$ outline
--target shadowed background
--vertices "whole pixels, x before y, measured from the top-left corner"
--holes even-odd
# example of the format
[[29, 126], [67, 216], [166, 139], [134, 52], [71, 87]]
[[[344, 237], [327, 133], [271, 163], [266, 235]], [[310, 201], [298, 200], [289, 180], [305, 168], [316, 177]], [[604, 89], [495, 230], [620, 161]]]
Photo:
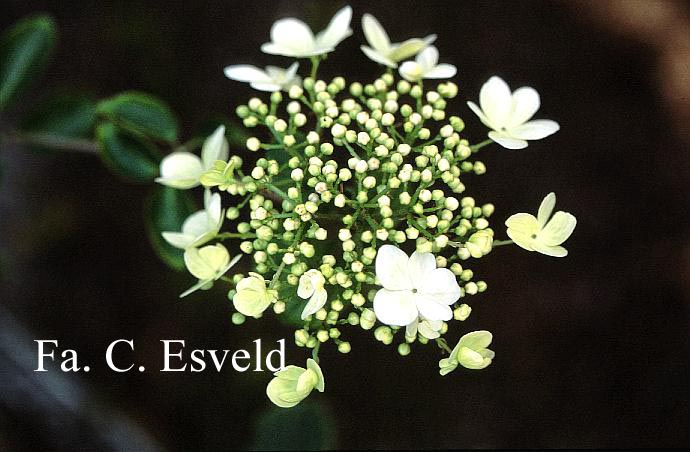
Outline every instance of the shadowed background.
[[[125, 183], [105, 169], [97, 156], [63, 153], [42, 154], [4, 145], [0, 151], [0, 257], [1, 273], [0, 450], [100, 448], [124, 449], [313, 448], [631, 447], [688, 446], [690, 442], [690, 207], [690, 106], [690, 42], [688, 2], [559, 2], [535, 1], [506, 2], [352, 2], [354, 33], [322, 65], [321, 76], [370, 81], [380, 72], [360, 51], [362, 13], [374, 13], [395, 41], [436, 32], [442, 61], [457, 65], [460, 94], [447, 108], [465, 119], [469, 139], [481, 141], [486, 131], [463, 102], [477, 99], [482, 82], [498, 74], [514, 88], [530, 84], [543, 96], [539, 117], [558, 120], [562, 131], [519, 152], [492, 146], [479, 154], [489, 172], [465, 179], [468, 195], [497, 206], [492, 223], [502, 239], [502, 222], [513, 212], [533, 212], [549, 190], [558, 193], [557, 207], [577, 215], [578, 227], [566, 245], [571, 255], [558, 260], [512, 247], [500, 247], [471, 267], [490, 289], [468, 300], [474, 311], [466, 323], [452, 322], [449, 342], [476, 328], [492, 330], [497, 359], [483, 371], [459, 370], [443, 378], [438, 375], [436, 346], [416, 347], [408, 358], [374, 340], [370, 332], [351, 331], [353, 351], [341, 356], [328, 345], [321, 354], [327, 391], [313, 394], [293, 412], [273, 409], [264, 392], [269, 372], [162, 373], [161, 339], [185, 339], [189, 348], [249, 348], [259, 336], [267, 344], [285, 336], [292, 345], [292, 332], [269, 315], [238, 327], [229, 322], [233, 307], [220, 289], [177, 301], [177, 295], [194, 281], [170, 270], [158, 260], [148, 243], [141, 212], [150, 187]], [[284, 16], [299, 17], [320, 31], [343, 2], [252, 1], [45, 2], [0, 0], [0, 29], [29, 13], [48, 12], [55, 17], [61, 34], [57, 52], [47, 72], [17, 111], [30, 106], [54, 89], [75, 88], [102, 98], [126, 89], [143, 89], [171, 103], [187, 135], [214, 113], [230, 114], [253, 93], [248, 86], [225, 79], [222, 70], [227, 64], [287, 65], [291, 60], [260, 53], [273, 21]], [[35, 373], [35, 339], [58, 339], [62, 348], [74, 348], [93, 370], [89, 374]], [[106, 368], [103, 355], [108, 344], [118, 338], [135, 339], [135, 358], [148, 372], [118, 374]], [[288, 362], [303, 363], [306, 351], [288, 345]]]

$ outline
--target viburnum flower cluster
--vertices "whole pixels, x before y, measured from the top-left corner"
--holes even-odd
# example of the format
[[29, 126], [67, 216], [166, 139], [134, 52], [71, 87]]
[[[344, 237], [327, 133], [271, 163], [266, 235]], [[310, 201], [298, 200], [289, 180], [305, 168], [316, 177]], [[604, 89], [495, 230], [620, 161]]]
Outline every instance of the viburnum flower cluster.
[[[351, 34], [352, 9], [348, 6], [337, 12], [326, 29], [316, 34], [302, 21], [290, 17], [276, 22], [270, 31], [271, 41], [261, 46], [264, 53], [311, 60], [311, 73], [303, 78], [298, 73], [298, 61], [285, 68], [236, 65], [225, 68], [226, 76], [272, 94], [253, 98], [235, 110], [246, 128], [255, 131], [243, 150], [230, 150], [222, 126], [204, 142], [200, 158], [188, 152], [173, 152], [162, 161], [158, 182], [181, 190], [202, 186], [205, 191], [205, 208], [185, 221], [181, 230], [162, 234], [171, 245], [185, 249], [186, 268], [199, 280], [184, 296], [222, 280], [237, 312], [231, 317], [236, 325], [271, 311], [299, 325], [294, 334], [295, 345], [312, 350], [306, 369], [292, 365], [276, 373], [266, 390], [271, 401], [284, 408], [296, 405], [314, 390], [324, 391], [324, 377], [318, 355], [321, 345], [331, 343], [342, 353], [350, 353], [347, 325], [372, 332], [376, 341], [396, 346], [400, 356], [410, 355], [412, 345], [435, 342], [447, 356], [438, 362], [441, 376], [459, 367], [482, 370], [494, 359], [489, 331], [465, 333], [451, 349], [445, 335], [455, 335], [451, 322], [462, 322], [471, 314], [470, 299], [488, 288], [471, 270], [470, 263], [491, 253], [494, 247], [510, 243], [551, 256], [566, 256], [563, 244], [575, 227], [575, 216], [559, 211], [551, 218], [555, 202], [553, 192], [544, 199], [537, 218], [523, 212], [506, 220], [508, 240], [498, 241], [489, 221], [495, 207], [466, 195], [468, 181], [487, 170], [476, 154], [491, 142], [513, 150], [558, 131], [557, 122], [531, 119], [539, 107], [539, 94], [528, 86], [511, 92], [504, 80], [492, 76], [480, 91], [479, 107], [470, 101], [468, 106], [490, 130], [488, 140], [473, 145], [463, 136], [464, 120], [445, 111], [459, 91], [453, 81], [427, 82], [456, 76], [456, 66], [443, 62], [434, 46], [436, 35], [393, 43], [377, 19], [367, 13], [361, 18], [366, 44], [361, 47], [364, 55], [384, 67], [384, 74], [370, 83], [348, 82], [341, 76], [326, 81], [317, 77], [319, 63]], [[240, 257], [251, 272], [226, 275]]]

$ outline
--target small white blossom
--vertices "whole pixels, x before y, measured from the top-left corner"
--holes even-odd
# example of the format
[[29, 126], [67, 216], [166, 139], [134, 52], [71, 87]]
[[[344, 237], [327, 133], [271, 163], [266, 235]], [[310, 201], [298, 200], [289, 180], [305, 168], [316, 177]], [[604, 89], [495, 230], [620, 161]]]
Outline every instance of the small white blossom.
[[210, 190], [206, 190], [204, 198], [205, 202], [205, 208], [189, 216], [183, 223], [181, 232], [173, 232], [167, 231], [162, 233], [163, 238], [171, 245], [177, 248], [184, 249], [191, 247], [197, 247], [202, 245], [213, 239], [218, 233], [222, 225], [224, 216], [221, 206], [221, 196], [217, 193], [211, 194]]
[[199, 279], [199, 282], [180, 295], [180, 299], [200, 289], [207, 289], [211, 287], [214, 281], [218, 279], [222, 276], [233, 266], [239, 261], [242, 255], [238, 255], [231, 260], [227, 249], [221, 244], [204, 246], [200, 249], [194, 248], [189, 248], [185, 251], [184, 258], [185, 264], [189, 272], [194, 276]]
[[318, 270], [314, 269], [310, 269], [301, 276], [299, 280], [299, 285], [297, 290], [297, 294], [300, 298], [309, 299], [301, 315], [302, 319], [319, 311], [325, 304], [327, 300], [327, 292], [324, 287], [325, 283], [325, 279], [322, 273]]
[[194, 154], [184, 151], [179, 151], [171, 153], [162, 160], [160, 166], [160, 176], [154, 180], [163, 185], [179, 189], [187, 189], [195, 187], [199, 185], [201, 176], [204, 172], [212, 167], [215, 161], [219, 160], [226, 161], [228, 158], [229, 146], [225, 136], [225, 127], [221, 125], [204, 142], [201, 152], [201, 158]]
[[372, 60], [380, 64], [393, 68], [397, 68], [399, 62], [413, 56], [435, 41], [437, 35], [430, 35], [423, 39], [415, 38], [409, 39], [401, 43], [391, 43], [388, 35], [385, 30], [374, 16], [369, 14], [364, 14], [362, 18], [362, 28], [369, 46], [362, 45], [361, 50]]
[[451, 372], [459, 365], [469, 369], [477, 370], [485, 368], [490, 365], [495, 355], [493, 351], [487, 348], [492, 342], [492, 335], [489, 331], [476, 331], [465, 334], [451, 352], [450, 356], [439, 361], [440, 374], [445, 375]]
[[444, 268], [436, 268], [436, 260], [432, 253], [414, 252], [410, 257], [397, 247], [390, 245], [384, 245], [379, 250], [375, 262], [376, 275], [383, 288], [376, 293], [374, 300], [374, 310], [378, 319], [383, 323], [394, 326], [406, 326], [414, 322], [419, 315], [431, 321], [446, 321], [451, 319], [453, 315], [450, 306], [459, 299], [461, 290], [453, 273]]
[[284, 69], [274, 66], [268, 66], [263, 70], [251, 65], [235, 65], [229, 66], [224, 69], [224, 73], [227, 78], [237, 81], [250, 83], [251, 88], [261, 91], [289, 91], [293, 85], [299, 85], [302, 79], [296, 74], [299, 66], [298, 62], [294, 62], [289, 68]]
[[311, 393], [315, 389], [323, 393], [325, 386], [324, 377], [321, 369], [317, 362], [311, 358], [307, 360], [307, 369], [292, 365], [285, 367], [284, 369], [274, 373], [275, 377], [268, 384], [266, 390], [267, 395], [272, 402], [279, 407], [284, 408], [289, 408], [298, 404]]
[[295, 18], [287, 18], [276, 21], [271, 28], [271, 42], [262, 45], [261, 49], [264, 53], [300, 58], [314, 56], [332, 52], [339, 43], [352, 34], [350, 27], [352, 8], [347, 5], [336, 13], [326, 29], [320, 32], [315, 36], [310, 28], [302, 21]]
[[439, 320], [429, 320], [419, 315], [419, 317], [406, 326], [405, 336], [411, 341], [415, 339], [418, 333], [427, 339], [432, 340], [440, 337], [440, 331], [443, 325], [443, 321]]
[[506, 220], [507, 234], [518, 246], [529, 251], [535, 251], [549, 256], [562, 257], [567, 256], [567, 250], [560, 245], [568, 239], [574, 230], [577, 222], [575, 217], [569, 213], [561, 211], [556, 212], [550, 220], [551, 215], [555, 206], [556, 198], [555, 193], [550, 193], [543, 200], [539, 208], [537, 217], [526, 213], [514, 214]]
[[472, 102], [467, 102], [470, 108], [486, 126], [492, 129], [488, 134], [489, 138], [507, 149], [521, 149], [528, 146], [528, 140], [535, 140], [542, 139], [558, 131], [560, 127], [557, 122], [550, 120], [530, 120], [540, 107], [540, 97], [536, 90], [530, 87], [521, 87], [511, 93], [510, 88], [504, 80], [494, 75], [480, 89], [480, 104], [481, 108]]
[[425, 79], [440, 79], [451, 78], [456, 74], [457, 70], [455, 66], [450, 64], [438, 64], [439, 54], [437, 48], [433, 46], [429, 46], [417, 55], [414, 61], [407, 61], [400, 66], [399, 71], [402, 77], [411, 82], [416, 82]]

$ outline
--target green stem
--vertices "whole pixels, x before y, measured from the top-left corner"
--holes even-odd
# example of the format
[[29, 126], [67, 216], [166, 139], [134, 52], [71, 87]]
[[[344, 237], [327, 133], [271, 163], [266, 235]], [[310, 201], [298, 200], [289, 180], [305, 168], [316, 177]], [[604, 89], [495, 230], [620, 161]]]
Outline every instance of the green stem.
[[316, 76], [320, 61], [320, 56], [316, 55], [318, 56], [312, 56], [311, 58], [312, 66], [310, 74], [310, 77], [316, 81]]
[[273, 288], [279, 279], [280, 276], [285, 266], [285, 262], [281, 262], [281, 263], [275, 273], [270, 283], [269, 288]]
[[312, 351], [312, 357], [317, 363], [318, 365], [319, 361], [318, 354], [321, 343], [322, 342], [318, 341], [317, 342], [313, 350]]
[[20, 133], [16, 132], [8, 137], [10, 141], [19, 145], [27, 145], [40, 146], [63, 151], [69, 151], [90, 154], [99, 154], [99, 149], [96, 143], [92, 141], [84, 139], [62, 137], [50, 134], [42, 133]]
[[512, 240], [506, 240], [502, 241], [498, 240], [494, 240], [492, 244], [493, 249], [494, 248], [500, 246], [512, 244], [515, 242]]
[[450, 354], [452, 353], [452, 351], [444, 339], [440, 338], [436, 339], [436, 341], [438, 346]]
[[489, 139], [487, 139], [477, 144], [470, 146], [470, 149], [474, 152], [478, 151], [478, 150], [487, 145], [493, 143], [493, 140]]

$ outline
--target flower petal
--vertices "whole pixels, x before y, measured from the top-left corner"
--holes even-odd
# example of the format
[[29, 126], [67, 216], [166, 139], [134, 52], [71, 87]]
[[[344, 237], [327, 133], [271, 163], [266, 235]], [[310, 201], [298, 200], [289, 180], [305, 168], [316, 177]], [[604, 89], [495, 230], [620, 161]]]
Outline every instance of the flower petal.
[[507, 232], [508, 237], [517, 245], [522, 248], [528, 251], [534, 251], [533, 244], [534, 240], [533, 235], [512, 229], [508, 229]]
[[567, 240], [573, 232], [577, 222], [575, 216], [569, 213], [561, 211], [558, 211], [546, 225], [538, 234], [538, 240], [547, 245], [552, 246], [556, 246], [561, 244]]
[[[419, 294], [433, 298], [440, 303], [448, 305], [452, 304], [459, 299], [461, 291], [455, 275], [449, 270], [445, 268], [437, 268], [425, 274], [421, 284], [416, 286]], [[448, 320], [446, 319], [433, 318], [422, 313], [427, 319], [434, 320]]]
[[323, 373], [318, 363], [310, 357], [307, 361], [307, 369], [314, 371], [318, 378], [317, 382], [314, 387], [316, 389], [320, 392], [324, 392], [325, 388], [325, 382], [324, 378]]
[[431, 253], [424, 253], [416, 251], [410, 256], [407, 265], [407, 269], [413, 288], [420, 289], [423, 285], [426, 278], [432, 271], [436, 269], [436, 261], [434, 255]]
[[527, 141], [520, 139], [515, 138], [502, 132], [490, 131], [488, 135], [490, 139], [507, 149], [522, 149], [527, 147], [528, 145]]
[[276, 405], [282, 408], [289, 408], [298, 404], [304, 397], [298, 397], [295, 391], [296, 383], [297, 382], [276, 377], [269, 382], [266, 389], [266, 393], [270, 400]]
[[491, 344], [493, 338], [492, 334], [488, 331], [484, 330], [479, 330], [468, 333], [462, 336], [458, 344], [459, 347], [465, 347], [469, 348], [473, 350], [478, 350], [483, 349], [487, 347]]
[[397, 63], [396, 63], [387, 57], [373, 49], [369, 47], [363, 45], [359, 47], [367, 57], [373, 61], [386, 66], [393, 68], [397, 67]]
[[439, 64], [425, 73], [424, 77], [428, 79], [442, 79], [451, 78], [456, 75], [457, 69], [454, 65], [448, 64]]
[[324, 289], [317, 289], [313, 293], [305, 307], [301, 315], [301, 319], [304, 320], [308, 316], [313, 314], [320, 310], [325, 304], [327, 300], [327, 291]]
[[396, 61], [401, 61], [411, 57], [415, 55], [429, 45], [428, 42], [418, 38], [413, 38], [405, 41], [399, 44], [392, 46], [392, 50], [390, 51], [389, 56], [392, 60]]
[[263, 83], [253, 82], [249, 84], [252, 88], [258, 91], [271, 92], [280, 91], [282, 87], [281, 85], [274, 83]]
[[480, 91], [480, 105], [482, 110], [491, 124], [492, 129], [499, 130], [507, 124], [512, 108], [512, 97], [509, 87], [504, 80], [497, 76], [493, 76], [483, 85]]
[[543, 199], [541, 203], [539, 208], [537, 217], [539, 226], [540, 229], [544, 227], [548, 221], [552, 213], [555, 206], [556, 201], [556, 197], [555, 193], [551, 192]]
[[376, 293], [373, 304], [374, 311], [378, 320], [385, 324], [393, 326], [406, 326], [415, 320], [418, 315], [417, 307], [412, 295], [411, 291], [405, 290], [393, 291], [386, 289], [381, 289]]
[[441, 336], [439, 332], [440, 328], [436, 329], [432, 327], [441, 322], [434, 322], [434, 325], [431, 325], [429, 321], [424, 321], [419, 323], [419, 333], [428, 339], [432, 340]]
[[294, 18], [286, 18], [276, 21], [273, 25], [270, 32], [272, 42], [267, 45], [262, 46], [262, 52], [288, 56], [312, 56], [315, 46], [314, 36], [310, 28], [302, 21]]
[[334, 48], [341, 42], [352, 34], [350, 26], [352, 15], [352, 9], [350, 6], [346, 6], [336, 13], [325, 30], [321, 31], [315, 38], [317, 47], [328, 48]]
[[391, 44], [389, 37], [384, 29], [376, 18], [372, 14], [365, 13], [362, 17], [362, 29], [369, 45], [375, 50], [379, 52], [385, 53], [390, 50]]
[[535, 140], [542, 139], [557, 132], [560, 128], [559, 124], [557, 122], [550, 120], [532, 120], [520, 126], [515, 127], [508, 130], [509, 135], [515, 138], [523, 140]]
[[[416, 293], [414, 297], [417, 309], [422, 316], [428, 319], [435, 320], [441, 320], [446, 321], [450, 320], [453, 316], [451, 308], [440, 300], [436, 298], [436, 294]], [[459, 291], [458, 293], [458, 299], [459, 297]]]
[[405, 252], [393, 245], [383, 245], [378, 251], [375, 264], [377, 278], [383, 287], [390, 290], [411, 290], [413, 287], [408, 271], [408, 263], [409, 259]]
[[538, 110], [540, 106], [540, 97], [536, 90], [530, 87], [521, 87], [514, 91], [512, 95], [512, 108], [509, 120], [506, 126], [508, 129], [521, 125], [529, 120]]
[[414, 61], [405, 61], [399, 68], [399, 72], [402, 77], [411, 82], [416, 82], [422, 79], [424, 75], [424, 69], [418, 62]]
[[181, 249], [185, 249], [191, 245], [195, 241], [196, 237], [195, 235], [187, 234], [179, 232], [173, 232], [165, 231], [167, 232], [162, 232], [162, 236], [168, 243], [174, 247]]
[[188, 152], [173, 152], [161, 160], [160, 169], [161, 177], [157, 178], [156, 182], [179, 189], [186, 189], [194, 187], [199, 184], [199, 178], [204, 170], [201, 159], [197, 156]]
[[201, 280], [178, 296], [180, 297], [178, 298], [183, 298], [201, 289], [206, 290], [206, 289], [211, 287], [214, 281], [210, 280]]
[[438, 49], [434, 46], [429, 46], [418, 54], [415, 60], [423, 67], [425, 73], [429, 71], [435, 67], [438, 62], [439, 54]]
[[478, 116], [481, 122], [485, 125], [490, 128], [492, 128], [491, 124], [488, 119], [484, 114], [480, 107], [473, 102], [469, 101], [468, 100], [467, 104], [470, 109]]
[[525, 213], [518, 213], [511, 216], [506, 220], [505, 225], [510, 229], [527, 234], [536, 234], [539, 230], [539, 225], [537, 219], [533, 215]]
[[201, 158], [205, 169], [210, 169], [217, 160], [225, 161], [228, 159], [229, 149], [229, 145], [225, 136], [225, 126], [221, 125], [204, 141], [201, 152]]
[[227, 78], [237, 81], [244, 82], [270, 82], [271, 79], [267, 73], [260, 69], [252, 65], [231, 65], [224, 68], [224, 73]]
[[547, 245], [540, 241], [534, 240], [532, 243], [533, 250], [542, 254], [553, 257], [565, 257], [568, 253], [566, 249], [560, 246], [551, 246]]
[[208, 216], [206, 210], [201, 210], [194, 213], [187, 218], [184, 222], [182, 226], [182, 232], [193, 237], [197, 237], [206, 233], [209, 229], [209, 225]]

